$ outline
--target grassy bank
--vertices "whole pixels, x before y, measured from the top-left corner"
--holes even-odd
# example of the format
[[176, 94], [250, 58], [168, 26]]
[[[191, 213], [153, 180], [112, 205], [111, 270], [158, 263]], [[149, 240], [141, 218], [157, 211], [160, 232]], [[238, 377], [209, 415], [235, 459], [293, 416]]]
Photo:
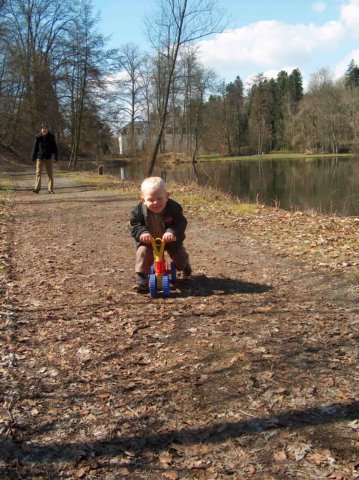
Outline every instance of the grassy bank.
[[7, 261], [8, 257], [9, 239], [9, 228], [10, 208], [12, 200], [12, 187], [11, 182], [9, 177], [5, 176], [0, 176], [0, 296], [2, 291], [5, 280], [5, 274]]
[[[194, 183], [190, 184], [180, 184], [170, 181], [167, 185], [171, 196], [182, 204], [186, 213], [189, 217], [194, 216], [209, 224], [214, 223], [223, 225], [223, 228], [239, 228], [243, 235], [254, 236], [262, 241], [263, 245], [275, 251], [280, 255], [298, 258], [314, 263], [318, 268], [337, 272], [344, 269], [348, 272], [357, 272], [359, 268], [359, 254], [357, 247], [359, 236], [359, 219], [347, 217], [341, 218], [334, 216], [296, 211], [290, 212], [280, 209], [259, 204], [242, 203], [239, 198], [232, 197], [209, 187], [202, 187]], [[101, 189], [111, 189], [119, 196], [133, 197], [134, 205], [139, 197], [139, 182], [122, 180], [110, 175], [99, 176], [91, 173], [76, 174], [82, 184]]]
[[[241, 202], [240, 198], [236, 198], [209, 187], [201, 187], [195, 183], [185, 184], [170, 182], [166, 185], [172, 197], [181, 203], [189, 220], [193, 217], [201, 219], [204, 223], [221, 225], [226, 229], [234, 228], [234, 235], [252, 236], [260, 240], [263, 245], [275, 251], [280, 255], [299, 258], [315, 264], [321, 269], [336, 270], [345, 270], [349, 272], [359, 272], [359, 253], [357, 247], [359, 239], [359, 218], [339, 218], [335, 216], [296, 211], [289, 212], [284, 210], [255, 203], [251, 204]], [[76, 183], [93, 189], [110, 190], [118, 197], [132, 199], [134, 206], [140, 197], [140, 182], [124, 180], [112, 175], [100, 175], [88, 172], [59, 172], [57, 176], [72, 177]], [[10, 212], [13, 196], [10, 179], [6, 177], [0, 177], [0, 190], [1, 264], [6, 258]], [[58, 202], [62, 201], [64, 197], [59, 195]]]
[[12, 187], [11, 186], [11, 181], [9, 177], [7, 176], [1, 176], [0, 179], [0, 199], [2, 200], [6, 199], [9, 195], [11, 191]]
[[[180, 184], [170, 181], [167, 185], [171, 196], [182, 204], [186, 213], [200, 218], [207, 222], [222, 223], [225, 228], [240, 225], [244, 232], [263, 239], [264, 243], [273, 247], [284, 255], [313, 259], [318, 265], [330, 268], [346, 268], [350, 266], [359, 267], [359, 255], [356, 250], [358, 235], [358, 218], [339, 218], [334, 216], [296, 211], [290, 212], [277, 208], [256, 204], [242, 203], [239, 198], [235, 198], [218, 191], [210, 187], [202, 187], [194, 183], [188, 184]], [[133, 196], [135, 203], [139, 197], [139, 182], [123, 180], [111, 175], [104, 175], [100, 176], [92, 173], [80, 173], [75, 174], [81, 183], [98, 189], [111, 189], [121, 196]]]
[[[237, 198], [232, 197], [210, 187], [201, 187], [195, 183], [185, 184], [181, 184], [174, 182], [168, 182], [167, 187], [170, 195], [185, 206], [191, 209], [199, 209], [208, 212], [220, 210], [224, 212], [230, 212], [245, 215], [253, 215], [259, 206], [255, 204], [243, 203]], [[140, 181], [122, 180], [115, 176], [109, 175], [99, 175], [92, 173], [84, 172], [72, 174], [78, 178], [80, 183], [94, 188], [103, 189], [111, 189], [121, 196], [134, 196], [134, 202], [140, 197]]]
[[350, 158], [356, 155], [344, 153], [338, 154], [321, 153], [315, 154], [294, 153], [284, 152], [273, 152], [267, 154], [257, 155], [235, 156], [208, 155], [199, 156], [199, 161], [235, 161], [246, 160], [244, 161], [253, 160], [287, 160], [297, 159], [300, 160], [304, 159], [327, 158]]
[[9, 177], [5, 176], [0, 176], [0, 220], [2, 223], [4, 219], [8, 214], [8, 210], [13, 197], [13, 191], [11, 181]]

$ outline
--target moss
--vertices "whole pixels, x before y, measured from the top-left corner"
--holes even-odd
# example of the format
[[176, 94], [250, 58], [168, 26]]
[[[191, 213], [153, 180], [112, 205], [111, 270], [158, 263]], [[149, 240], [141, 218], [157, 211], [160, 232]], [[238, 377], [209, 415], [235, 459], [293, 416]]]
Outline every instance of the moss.
[[98, 190], [116, 190], [116, 193], [120, 195], [139, 194], [139, 182], [137, 181], [122, 180], [112, 175], [99, 175], [95, 173], [91, 172], [59, 172], [58, 176], [76, 178], [76, 181], [82, 185], [88, 187], [92, 187]]
[[11, 182], [9, 178], [5, 176], [4, 177], [0, 177], [0, 191], [7, 191], [11, 190]]
[[[12, 198], [12, 185], [9, 177], [4, 176], [0, 176], [0, 220], [2, 225], [1, 228], [0, 249], [0, 253], [2, 254], [7, 251], [7, 242], [8, 228], [7, 224], [9, 217], [9, 208], [11, 204]], [[1, 258], [0, 263], [0, 279], [2, 282], [5, 276], [6, 272], [5, 266], [3, 261]]]
[[4, 177], [0, 177], [0, 201], [2, 204], [10, 202], [12, 194], [12, 185], [9, 177], [3, 176]]

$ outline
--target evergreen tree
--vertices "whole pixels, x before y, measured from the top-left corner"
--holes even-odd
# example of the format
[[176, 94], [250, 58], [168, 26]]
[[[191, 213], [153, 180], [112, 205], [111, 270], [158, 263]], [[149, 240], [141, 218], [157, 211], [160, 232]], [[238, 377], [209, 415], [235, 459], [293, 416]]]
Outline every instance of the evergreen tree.
[[273, 149], [281, 149], [286, 148], [285, 129], [286, 105], [288, 101], [289, 95], [289, 82], [288, 73], [283, 70], [278, 73], [274, 90], [275, 100], [273, 116]]
[[243, 83], [240, 77], [238, 75], [234, 82], [229, 83], [226, 88], [226, 97], [228, 108], [228, 120], [230, 124], [229, 127], [230, 135], [232, 139], [231, 143], [234, 150], [240, 155], [240, 147], [244, 145], [246, 136], [245, 127], [244, 100], [244, 92]]
[[274, 116], [273, 139], [273, 148], [278, 149], [292, 149], [294, 132], [293, 127], [295, 113], [297, 113], [299, 104], [303, 97], [303, 83], [301, 74], [299, 69], [295, 69], [289, 74], [285, 71], [280, 71], [276, 80]]
[[275, 95], [275, 91], [276, 85], [275, 80], [269, 80], [262, 74], [260, 74], [255, 77], [254, 82], [249, 93], [248, 116], [250, 135], [249, 137], [251, 146], [257, 153], [261, 153], [265, 151], [269, 151], [273, 148], [274, 134], [274, 117]]
[[303, 97], [303, 81], [301, 73], [299, 69], [294, 69], [290, 75], [289, 76], [289, 86], [290, 90], [291, 98], [295, 103], [299, 102]]
[[359, 68], [356, 64], [353, 59], [352, 59], [348, 66], [348, 67], [345, 74], [345, 85], [350, 88], [357, 87], [359, 86]]

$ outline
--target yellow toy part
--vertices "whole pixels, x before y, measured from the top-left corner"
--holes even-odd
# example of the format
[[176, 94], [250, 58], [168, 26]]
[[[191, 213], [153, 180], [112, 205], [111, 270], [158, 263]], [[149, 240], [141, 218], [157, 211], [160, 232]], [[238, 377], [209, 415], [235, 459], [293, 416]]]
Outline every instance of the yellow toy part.
[[154, 256], [154, 260], [156, 261], [160, 261], [162, 260], [165, 246], [165, 242], [160, 238], [155, 238], [151, 237], [151, 243], [153, 250]]

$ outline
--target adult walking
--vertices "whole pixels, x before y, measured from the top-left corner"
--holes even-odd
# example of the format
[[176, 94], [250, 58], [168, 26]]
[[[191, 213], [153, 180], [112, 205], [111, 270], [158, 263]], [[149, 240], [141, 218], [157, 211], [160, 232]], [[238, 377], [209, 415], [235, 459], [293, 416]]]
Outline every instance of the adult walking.
[[42, 122], [40, 133], [36, 137], [32, 155], [32, 161], [36, 162], [36, 170], [35, 187], [33, 192], [38, 194], [41, 188], [41, 177], [44, 164], [45, 166], [48, 177], [48, 192], [51, 194], [55, 193], [53, 187], [54, 187], [53, 170], [53, 162], [58, 160], [58, 152], [55, 137], [49, 130], [48, 124]]

